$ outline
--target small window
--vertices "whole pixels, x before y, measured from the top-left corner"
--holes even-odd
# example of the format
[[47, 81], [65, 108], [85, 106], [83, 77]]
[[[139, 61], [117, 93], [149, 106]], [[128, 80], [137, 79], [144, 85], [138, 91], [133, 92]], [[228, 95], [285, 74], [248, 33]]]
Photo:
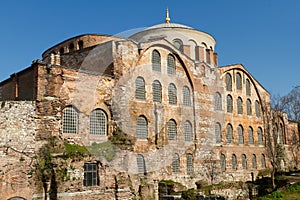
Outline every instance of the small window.
[[162, 101], [162, 89], [161, 85], [159, 81], [155, 80], [152, 85], [153, 95], [153, 102], [157, 102], [161, 103]]
[[242, 78], [240, 73], [237, 73], [236, 76], [236, 89], [241, 90], [242, 88]]
[[161, 69], [161, 57], [158, 51], [156, 50], [155, 49], [152, 53], [152, 70], [157, 71], [159, 71], [160, 73]]
[[260, 117], [260, 105], [258, 101], [256, 99], [255, 103], [255, 107], [256, 117]]
[[248, 144], [254, 144], [253, 131], [252, 127], [249, 127], [248, 130]]
[[75, 47], [73, 43], [70, 43], [69, 46], [69, 52], [73, 52]]
[[232, 113], [233, 111], [233, 100], [231, 96], [232, 95], [227, 95], [227, 111], [228, 113]]
[[96, 163], [85, 163], [84, 166], [84, 178], [83, 185], [86, 186], [94, 186], [98, 185], [98, 167]]
[[263, 153], [261, 156], [261, 168], [266, 168], [265, 156]]
[[143, 116], [139, 116], [137, 120], [136, 138], [137, 137], [139, 139], [147, 139], [148, 135], [148, 128], [147, 119]]
[[83, 49], [83, 41], [81, 39], [78, 43], [78, 46], [79, 50]]
[[250, 99], [247, 99], [246, 103], [247, 107], [247, 115], [251, 116], [252, 114], [252, 108]]
[[168, 94], [169, 104], [177, 104], [177, 91], [176, 86], [172, 83], [170, 84], [169, 85], [168, 90]]
[[243, 102], [241, 97], [238, 97], [237, 102], [237, 108], [238, 114], [243, 114]]
[[62, 132], [64, 133], [77, 134], [78, 128], [78, 114], [76, 110], [73, 106], [68, 106], [63, 110], [62, 123]]
[[177, 127], [176, 122], [172, 119], [168, 121], [168, 140], [176, 140], [177, 138]]
[[173, 45], [180, 51], [183, 52], [183, 44], [181, 40], [177, 39], [173, 41]]
[[218, 92], [216, 92], [215, 95], [215, 110], [222, 110], [222, 103], [221, 94]]
[[180, 172], [180, 162], [179, 155], [178, 154], [174, 154], [173, 156], [172, 163], [172, 171], [175, 172]]
[[233, 129], [231, 124], [228, 124], [226, 130], [226, 135], [227, 143], [232, 143], [233, 141]]
[[245, 154], [242, 154], [242, 167], [243, 169], [247, 169], [247, 159]]
[[222, 139], [221, 134], [221, 124], [217, 122], [215, 125], [215, 131], [216, 143], [220, 143]]
[[184, 133], [185, 141], [192, 141], [193, 139], [192, 128], [192, 124], [188, 121], [187, 120], [184, 124]]
[[138, 174], [141, 175], [146, 175], [146, 166], [145, 161], [143, 155], [139, 154], [138, 153], [136, 158], [137, 160], [137, 166]]
[[59, 54], [64, 54], [64, 48], [62, 48], [64, 47], [60, 48], [59, 52], [61, 53]]
[[183, 89], [183, 105], [186, 106], [191, 106], [191, 100], [190, 89], [186, 86], [184, 86]]
[[257, 131], [258, 139], [258, 145], [263, 145], [263, 141], [262, 128], [260, 127], [259, 126]]
[[107, 135], [107, 116], [105, 112], [103, 110], [99, 109], [96, 109], [92, 111], [90, 115], [90, 134], [101, 135]]
[[250, 96], [251, 94], [251, 88], [249, 79], [246, 79], [246, 95]]
[[233, 154], [232, 157], [232, 169], [236, 170], [237, 168], [237, 159], [235, 154]]
[[225, 155], [223, 154], [220, 155], [220, 160], [221, 170], [224, 171], [226, 170], [226, 164]]
[[193, 171], [193, 158], [192, 154], [187, 154], [186, 157], [187, 171], [187, 173], [192, 173]]
[[143, 78], [139, 76], [139, 78], [138, 76], [135, 82], [136, 89], [135, 92], [135, 98], [141, 100], [145, 100], [145, 82]]
[[240, 124], [238, 127], [238, 140], [239, 144], [244, 144], [244, 137], [243, 128]]
[[168, 74], [176, 74], [175, 64], [175, 60], [173, 55], [169, 54], [167, 58], [167, 68]]
[[257, 167], [256, 155], [254, 153], [252, 156], [252, 168], [254, 169], [258, 168]]
[[226, 75], [226, 90], [228, 91], [232, 91], [232, 78], [230, 74], [228, 72]]

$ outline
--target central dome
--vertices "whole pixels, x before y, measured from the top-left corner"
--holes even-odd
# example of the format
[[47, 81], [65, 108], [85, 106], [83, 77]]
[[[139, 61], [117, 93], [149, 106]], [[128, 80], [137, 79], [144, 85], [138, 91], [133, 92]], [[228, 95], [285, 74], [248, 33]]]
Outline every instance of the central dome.
[[194, 29], [194, 28], [184, 25], [176, 23], [161, 23], [163, 24], [158, 24], [145, 29], [146, 30], [160, 28], [181, 28]]

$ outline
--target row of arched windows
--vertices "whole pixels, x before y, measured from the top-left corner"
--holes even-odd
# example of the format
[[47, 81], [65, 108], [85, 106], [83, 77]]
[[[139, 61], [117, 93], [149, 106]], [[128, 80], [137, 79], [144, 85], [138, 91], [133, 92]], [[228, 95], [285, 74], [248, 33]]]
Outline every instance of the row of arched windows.
[[[174, 154], [172, 160], [172, 172], [180, 172], [180, 158], [178, 154]], [[193, 158], [192, 154], [187, 154], [186, 157], [186, 169], [187, 173], [192, 173], [193, 171]]]
[[[99, 109], [95, 109], [90, 113], [89, 120], [89, 132], [90, 134], [99, 135], [107, 135], [107, 115], [103, 110]], [[77, 109], [73, 106], [68, 106], [63, 110], [62, 121], [62, 131], [63, 133], [72, 134], [76, 134], [78, 133], [79, 115]]]
[[[232, 91], [232, 77], [230, 73], [227, 73], [225, 77], [226, 86], [226, 90], [228, 91]], [[236, 84], [236, 89], [238, 90], [242, 90], [243, 86], [242, 88], [242, 77], [240, 73], [238, 72], [237, 71], [235, 80]], [[246, 95], [250, 96], [251, 94], [251, 85], [249, 79], [246, 79]]]
[[[234, 142], [233, 131], [232, 125], [229, 123], [226, 128], [226, 142], [229, 144]], [[236, 140], [238, 144], [245, 144], [245, 142], [244, 129], [242, 125], [239, 125], [237, 128], [238, 136], [237, 140]], [[215, 131], [216, 143], [218, 143], [222, 142], [222, 134], [221, 129], [222, 131], [221, 125], [218, 121], [215, 125]], [[258, 127], [257, 131], [257, 135], [258, 145], [263, 145], [263, 132], [261, 127]], [[253, 128], [250, 125], [248, 128], [248, 144], [254, 144]]]
[[[146, 98], [145, 82], [143, 78], [143, 77], [140, 76], [136, 78], [135, 85], [135, 98], [139, 100], [145, 100]], [[161, 83], [157, 80], [155, 80], [152, 84], [152, 88], [153, 102], [157, 102], [161, 103], [162, 101], [162, 87]], [[168, 87], [168, 100], [169, 104], [177, 104], [177, 89], [174, 83], [170, 83]], [[191, 98], [190, 89], [186, 86], [185, 85], [182, 89], [182, 102], [184, 106], [191, 106]]]
[[[156, 50], [153, 50], [152, 53], [152, 70], [160, 72], [161, 70], [161, 57], [160, 53]], [[175, 59], [173, 55], [172, 54], [168, 54], [167, 59], [167, 70], [168, 74], [176, 74], [175, 61]]]
[[[231, 166], [233, 170], [237, 170], [238, 168], [238, 163], [237, 156], [234, 154], [232, 154], [232, 161]], [[242, 170], [243, 169], [248, 169], [248, 165], [247, 158], [246, 154], [242, 154], [241, 157]], [[222, 171], [225, 171], [226, 169], [226, 156], [223, 154], [221, 154], [220, 157], [220, 163]], [[252, 169], [256, 169], [258, 168], [257, 163], [257, 158], [255, 154], [252, 154], [251, 159], [251, 167]], [[260, 161], [260, 168], [266, 168], [265, 155], [263, 154], [261, 154]]]

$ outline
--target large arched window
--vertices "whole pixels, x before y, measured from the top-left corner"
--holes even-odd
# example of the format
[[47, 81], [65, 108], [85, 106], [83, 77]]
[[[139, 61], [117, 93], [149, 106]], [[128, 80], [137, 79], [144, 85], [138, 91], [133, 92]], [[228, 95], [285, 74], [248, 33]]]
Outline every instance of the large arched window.
[[250, 96], [251, 94], [251, 87], [249, 79], [246, 79], [246, 95]]
[[157, 80], [155, 80], [152, 84], [152, 88], [153, 92], [152, 90], [153, 96], [153, 102], [157, 102], [161, 103], [162, 101], [162, 88], [160, 82]]
[[231, 95], [227, 95], [227, 112], [232, 113], [233, 111], [233, 100]]
[[155, 51], [152, 51], [152, 70], [157, 71], [159, 71], [160, 73], [161, 69], [161, 57], [158, 51], [157, 50], [153, 50]]
[[191, 100], [190, 89], [186, 86], [183, 87], [183, 93], [182, 91], [183, 95], [183, 105], [186, 106], [191, 106]]
[[175, 121], [176, 120], [170, 119], [168, 122], [168, 140], [176, 140], [177, 138], [177, 125]]
[[107, 116], [105, 112], [103, 110], [99, 109], [96, 109], [92, 111], [90, 115], [90, 134], [101, 135], [107, 135]]
[[220, 143], [222, 139], [221, 132], [221, 124], [217, 122], [215, 125], [215, 131], [216, 143]]
[[243, 114], [243, 102], [241, 97], [238, 97], [237, 102], [237, 110], [238, 114]]
[[232, 157], [232, 169], [236, 170], [237, 168], [237, 159], [235, 154], [233, 154]]
[[256, 99], [255, 103], [255, 107], [256, 117], [260, 117], [260, 105], [258, 101]]
[[263, 153], [261, 156], [261, 168], [266, 168], [265, 156]]
[[180, 159], [178, 154], [174, 154], [172, 160], [172, 171], [175, 172], [179, 172], [180, 170]]
[[169, 104], [177, 104], [177, 91], [176, 86], [172, 83], [170, 84], [169, 85], [168, 90], [168, 94]]
[[253, 132], [253, 128], [250, 126], [249, 125], [248, 132], [248, 144], [254, 144]]
[[257, 131], [258, 141], [258, 145], [263, 145], [263, 139], [262, 128], [260, 127], [259, 126]]
[[226, 76], [226, 90], [228, 91], [232, 91], [232, 79], [231, 74], [227, 73]]
[[247, 99], [246, 103], [247, 109], [247, 115], [250, 115], [248, 116], [252, 115], [252, 107], [250, 99]]
[[145, 161], [143, 155], [139, 154], [138, 153], [136, 158], [137, 160], [137, 168], [138, 174], [142, 175], [146, 175], [146, 166]]
[[193, 158], [192, 154], [187, 154], [186, 157], [186, 165], [187, 173], [192, 173], [193, 171]]
[[243, 169], [247, 169], [247, 159], [245, 154], [242, 154], [242, 167]]
[[238, 143], [240, 144], [244, 144], [244, 134], [243, 131], [244, 133], [242, 125], [239, 125], [238, 128]]
[[168, 74], [176, 74], [175, 63], [175, 59], [173, 55], [169, 54], [167, 58], [167, 70]]
[[252, 168], [254, 169], [258, 168], [257, 167], [256, 155], [254, 153], [252, 156]]
[[226, 135], [227, 143], [232, 143], [233, 141], [233, 129], [231, 124], [228, 124], [226, 130]]
[[220, 160], [221, 170], [224, 171], [226, 170], [226, 159], [224, 154], [221, 154], [220, 156]]
[[222, 101], [221, 94], [218, 92], [216, 92], [215, 95], [215, 100], [214, 98], [215, 102], [215, 110], [222, 110]]
[[77, 134], [78, 130], [78, 113], [74, 107], [72, 106], [68, 106], [63, 110], [62, 121], [62, 132], [65, 133], [73, 134]]
[[236, 76], [236, 89], [241, 90], [242, 88], [242, 78], [240, 73], [237, 73]]
[[147, 139], [148, 135], [148, 126], [147, 119], [143, 116], [139, 116], [137, 120], [136, 135], [137, 138], [140, 139]]
[[188, 121], [187, 120], [184, 124], [184, 135], [185, 141], [192, 141], [193, 139], [192, 128], [192, 124]]
[[135, 82], [136, 89], [135, 92], [135, 97], [136, 99], [145, 100], [145, 82], [143, 78], [139, 76], [139, 78], [138, 76]]

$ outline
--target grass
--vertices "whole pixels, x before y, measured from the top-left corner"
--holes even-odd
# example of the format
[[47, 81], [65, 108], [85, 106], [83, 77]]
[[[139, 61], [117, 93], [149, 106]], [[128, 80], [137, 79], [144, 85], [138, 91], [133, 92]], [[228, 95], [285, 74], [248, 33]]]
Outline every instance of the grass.
[[112, 161], [115, 156], [115, 152], [114, 145], [112, 142], [108, 141], [106, 142], [98, 143], [94, 143], [90, 146], [87, 146], [87, 148], [92, 155], [97, 156], [106, 157], [104, 158], [108, 161]]

